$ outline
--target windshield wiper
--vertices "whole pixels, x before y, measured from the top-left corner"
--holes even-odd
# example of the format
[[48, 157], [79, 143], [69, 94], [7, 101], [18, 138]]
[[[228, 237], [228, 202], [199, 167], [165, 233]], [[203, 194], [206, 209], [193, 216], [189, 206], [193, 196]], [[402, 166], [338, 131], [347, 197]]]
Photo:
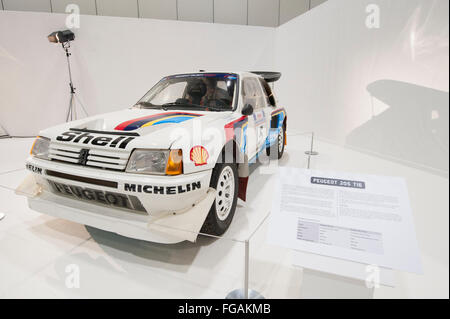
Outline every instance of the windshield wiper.
[[223, 111], [231, 111], [231, 109], [226, 109], [218, 107], [211, 106], [207, 106], [206, 109], [214, 111], [222, 112]]
[[160, 106], [152, 104], [152, 103], [144, 101], [140, 101], [135, 105], [138, 105], [146, 107], [156, 108], [160, 108]]
[[189, 102], [169, 102], [171, 103], [166, 103], [161, 105], [161, 107], [165, 110], [170, 107], [183, 106], [198, 108], [200, 108], [202, 109], [206, 107], [200, 105], [188, 103]]
[[172, 106], [175, 106], [188, 104], [190, 103], [176, 102], [168, 102], [170, 103], [165, 103], [160, 106], [164, 106], [162, 107], [167, 106], [169, 107]]
[[184, 103], [173, 102], [169, 102], [171, 103], [163, 103], [165, 104], [161, 105], [161, 108], [165, 110], [165, 111], [170, 107], [175, 106], [179, 106], [183, 104]]
[[166, 103], [160, 106], [165, 110], [167, 109], [165, 108], [176, 106], [185, 106], [190, 107], [197, 108], [207, 111], [205, 110], [220, 111], [231, 111], [231, 109], [228, 110], [220, 107], [209, 106], [207, 105], [204, 106], [196, 104], [180, 102], [169, 102], [171, 103]]

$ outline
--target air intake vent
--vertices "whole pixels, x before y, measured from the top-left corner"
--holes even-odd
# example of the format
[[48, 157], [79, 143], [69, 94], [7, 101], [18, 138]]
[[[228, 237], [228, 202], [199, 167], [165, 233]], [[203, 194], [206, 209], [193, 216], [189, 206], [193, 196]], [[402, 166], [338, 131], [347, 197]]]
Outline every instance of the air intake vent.
[[54, 160], [85, 166], [88, 166], [124, 171], [129, 157], [129, 151], [124, 150], [120, 150], [116, 148], [113, 151], [106, 148], [102, 149], [92, 148], [87, 147], [84, 145], [80, 146], [76, 145], [68, 145], [64, 143], [55, 142], [51, 142], [49, 152], [49, 157]]

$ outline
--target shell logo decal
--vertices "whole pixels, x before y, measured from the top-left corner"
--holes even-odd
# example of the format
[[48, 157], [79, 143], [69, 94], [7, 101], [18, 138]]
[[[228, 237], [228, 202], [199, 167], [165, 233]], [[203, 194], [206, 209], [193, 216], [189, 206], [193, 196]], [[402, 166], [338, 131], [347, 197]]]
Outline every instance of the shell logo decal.
[[207, 160], [209, 157], [209, 155], [206, 149], [202, 146], [194, 146], [190, 151], [190, 160], [194, 162], [195, 166], [199, 166], [207, 164]]

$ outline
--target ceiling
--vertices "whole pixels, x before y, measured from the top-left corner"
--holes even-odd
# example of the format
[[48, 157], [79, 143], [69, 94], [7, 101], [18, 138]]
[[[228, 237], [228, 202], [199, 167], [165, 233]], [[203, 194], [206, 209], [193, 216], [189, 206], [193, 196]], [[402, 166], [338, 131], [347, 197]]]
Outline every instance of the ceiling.
[[218, 23], [276, 27], [309, 10], [326, 1], [327, 0], [0, 0], [0, 9], [7, 10], [64, 13], [68, 4], [75, 4], [79, 6], [81, 14], [128, 17], [179, 20]]

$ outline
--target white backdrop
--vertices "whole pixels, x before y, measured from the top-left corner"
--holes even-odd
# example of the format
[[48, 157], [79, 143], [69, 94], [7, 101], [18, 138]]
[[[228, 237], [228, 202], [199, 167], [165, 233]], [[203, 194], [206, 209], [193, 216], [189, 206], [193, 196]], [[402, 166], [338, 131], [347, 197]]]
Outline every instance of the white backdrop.
[[[448, 126], [449, 47], [448, 42], [448, 0], [329, 0], [322, 5], [275, 29], [271, 28], [143, 19], [91, 16], [82, 16], [80, 29], [75, 30], [77, 37], [72, 49], [74, 80], [81, 98], [90, 114], [94, 114], [128, 107], [144, 94], [150, 87], [164, 75], [201, 69], [214, 70], [227, 70], [276, 69], [284, 74], [276, 86], [278, 101], [289, 110], [289, 131], [315, 131], [318, 136], [340, 144], [358, 148], [391, 159], [399, 160], [417, 167], [448, 176], [449, 135]], [[40, 129], [64, 121], [68, 105], [68, 81], [64, 54], [61, 48], [46, 41], [46, 34], [64, 28], [65, 15], [56, 14], [2, 11], [0, 15], [0, 124], [12, 135], [36, 134]], [[374, 3], [380, 8], [380, 29], [369, 29], [366, 25], [366, 6]]]
[[[256, 69], [273, 69], [273, 48], [275, 29], [271, 28], [174, 21], [94, 16], [81, 16], [81, 28], [74, 30], [76, 37], [71, 49], [73, 77], [79, 96], [90, 115], [129, 107], [148, 91], [163, 76], [175, 73], [196, 71], [200, 69], [232, 71]], [[34, 135], [41, 129], [64, 121], [69, 101], [68, 73], [63, 49], [58, 45], [49, 43], [46, 36], [54, 31], [65, 29], [65, 14], [0, 11], [0, 123], [10, 135]]]
[[[378, 154], [383, 157], [397, 159], [448, 176], [449, 132], [448, 93], [449, 79], [448, 12], [449, 0], [330, 0], [313, 10], [279, 27], [276, 39], [275, 68], [284, 73], [277, 88], [279, 100], [287, 105], [290, 118], [289, 125], [301, 131], [314, 131], [322, 138]], [[366, 27], [366, 8], [368, 4], [377, 4], [380, 10], [380, 29], [370, 29]]]

